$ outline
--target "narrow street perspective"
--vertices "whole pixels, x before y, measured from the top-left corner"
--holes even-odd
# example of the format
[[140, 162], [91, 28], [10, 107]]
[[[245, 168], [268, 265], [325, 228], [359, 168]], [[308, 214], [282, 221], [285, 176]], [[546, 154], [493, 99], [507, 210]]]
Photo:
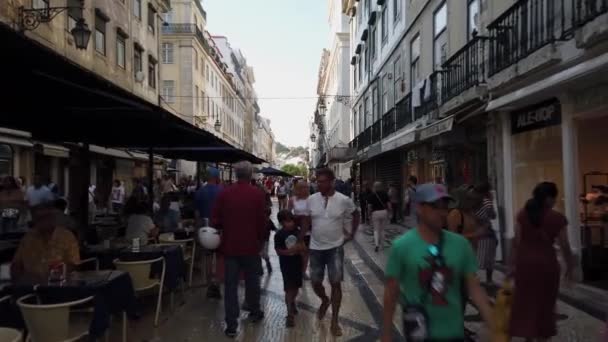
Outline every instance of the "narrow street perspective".
[[608, 0], [0, 0], [0, 35], [3, 90], [0, 111], [0, 342], [120, 341], [125, 342], [248, 341], [507, 342], [608, 342], [608, 55]]

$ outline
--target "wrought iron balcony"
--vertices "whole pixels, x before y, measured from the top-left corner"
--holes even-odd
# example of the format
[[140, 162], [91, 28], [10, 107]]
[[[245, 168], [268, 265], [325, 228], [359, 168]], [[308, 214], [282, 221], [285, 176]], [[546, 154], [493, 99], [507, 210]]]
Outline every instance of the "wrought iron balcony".
[[541, 48], [557, 40], [569, 38], [572, 34], [573, 24], [572, 15], [568, 15], [572, 10], [573, 1], [583, 1], [581, 0], [519, 0], [487, 27], [490, 36], [489, 59], [489, 77], [520, 61]]
[[372, 128], [371, 135], [371, 142], [372, 144], [380, 141], [382, 137], [381, 134], [382, 120], [378, 120], [370, 127]]
[[444, 103], [473, 87], [485, 82], [485, 51], [487, 38], [478, 36], [470, 41], [446, 61], [442, 66], [443, 70], [441, 80], [442, 84], [441, 89], [442, 102]]
[[[430, 75], [426, 82], [431, 82], [430, 87], [423, 86], [420, 90], [420, 106], [414, 108], [414, 112], [416, 120], [430, 113], [438, 107], [438, 85], [437, 78], [438, 72], [434, 72], [434, 73]], [[425, 89], [430, 88], [430, 94], [425, 94]]]
[[577, 26], [581, 26], [593, 20], [599, 16], [603, 14], [608, 13], [608, 0], [576, 0], [575, 16], [574, 20]]
[[358, 144], [358, 150], [361, 150], [371, 145], [371, 126], [367, 128], [359, 135]]
[[396, 105], [396, 131], [404, 127], [413, 121], [412, 115], [411, 94], [410, 93]]
[[392, 109], [382, 117], [382, 137], [384, 138], [395, 132], [396, 128], [396, 109]]
[[191, 34], [195, 36], [208, 54], [211, 54], [209, 45], [207, 40], [202, 32], [197, 25], [189, 23], [169, 23], [165, 25], [162, 25], [162, 33], [166, 35], [183, 34]]

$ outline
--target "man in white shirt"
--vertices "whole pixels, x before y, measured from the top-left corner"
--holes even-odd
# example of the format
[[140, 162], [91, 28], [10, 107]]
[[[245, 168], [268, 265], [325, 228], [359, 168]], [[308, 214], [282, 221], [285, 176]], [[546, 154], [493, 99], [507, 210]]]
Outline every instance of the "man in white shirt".
[[47, 186], [43, 185], [41, 177], [39, 175], [35, 175], [33, 185], [28, 188], [26, 192], [26, 200], [30, 208], [31, 208], [44, 203], [53, 201], [55, 199], [53, 194]]
[[[334, 182], [336, 177], [331, 169], [320, 169], [316, 173], [318, 192], [310, 196], [307, 201], [310, 209], [310, 221], [301, 232], [303, 238], [309, 229], [311, 230], [310, 252], [310, 276], [313, 289], [322, 302], [317, 315], [322, 320], [331, 302], [332, 310], [331, 331], [334, 336], [342, 336], [342, 331], [338, 321], [342, 295], [341, 283], [343, 279], [344, 252], [343, 245], [354, 238], [359, 224], [359, 214], [353, 201], [348, 197], [335, 191]], [[328, 271], [328, 277], [331, 287], [331, 301], [326, 294], [323, 282], [325, 275], [325, 267]]]
[[111, 200], [112, 208], [113, 212], [121, 214], [125, 201], [125, 189], [120, 180], [115, 180], [111, 193]]

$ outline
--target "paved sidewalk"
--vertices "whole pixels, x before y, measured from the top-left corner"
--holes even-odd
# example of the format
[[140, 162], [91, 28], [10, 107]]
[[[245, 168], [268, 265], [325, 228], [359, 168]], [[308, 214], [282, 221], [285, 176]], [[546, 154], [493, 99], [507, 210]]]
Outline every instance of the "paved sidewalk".
[[[608, 292], [586, 286], [582, 284], [577, 284], [572, 289], [562, 288], [557, 307], [559, 333], [554, 341], [598, 341], [600, 335], [604, 328], [604, 316], [606, 305], [608, 301]], [[378, 252], [374, 252], [373, 231], [369, 225], [361, 226], [357, 235], [354, 248], [377, 278], [383, 280], [385, 267], [390, 243], [394, 238], [404, 233], [407, 229], [403, 226], [390, 224], [386, 230], [385, 249]], [[482, 336], [485, 334], [481, 326], [481, 320], [476, 309], [469, 305], [465, 319], [465, 324], [469, 329], [478, 333]], [[504, 274], [497, 270], [494, 278], [497, 285], [503, 282]], [[495, 297], [496, 287], [488, 288], [489, 296]], [[480, 272], [480, 278], [484, 279], [485, 275]], [[378, 288], [377, 292], [384, 292]]]

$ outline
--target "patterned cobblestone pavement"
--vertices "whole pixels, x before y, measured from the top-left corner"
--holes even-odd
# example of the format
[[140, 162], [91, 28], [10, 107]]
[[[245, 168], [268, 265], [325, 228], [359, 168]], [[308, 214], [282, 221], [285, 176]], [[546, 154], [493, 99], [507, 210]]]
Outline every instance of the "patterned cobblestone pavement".
[[[271, 247], [270, 252], [272, 265], [275, 271], [262, 277], [262, 302], [266, 317], [262, 322], [255, 324], [247, 321], [247, 312], [241, 312], [241, 319], [237, 341], [356, 341], [365, 342], [378, 340], [382, 306], [384, 267], [386, 263], [386, 249], [377, 253], [373, 251], [373, 239], [370, 227], [362, 226], [355, 242], [346, 245], [345, 253], [345, 280], [343, 284], [343, 303], [340, 316], [340, 321], [345, 335], [337, 339], [329, 333], [329, 313], [323, 321], [316, 320], [316, 312], [320, 303], [306, 280], [298, 298], [299, 315], [296, 317], [296, 328], [285, 328], [285, 311], [281, 276], [279, 271], [278, 258]], [[168, 341], [172, 342], [191, 341], [230, 341], [223, 335], [223, 300], [205, 299], [206, 287], [196, 286], [187, 291], [183, 299], [178, 293], [175, 307], [172, 311], [167, 300], [163, 311], [161, 325], [157, 328], [152, 328], [152, 319], [153, 305], [149, 305], [145, 317], [129, 326], [129, 341]], [[558, 305], [559, 336], [553, 341], [598, 341], [604, 325], [602, 321], [559, 300]], [[467, 307], [466, 326], [476, 333], [479, 341], [489, 340], [475, 308]], [[386, 231], [386, 244], [387, 248], [393, 238], [403, 233], [405, 228], [391, 224]], [[402, 340], [398, 314], [394, 320], [395, 330], [394, 341]], [[115, 322], [110, 340], [118, 342], [120, 334], [119, 324]], [[499, 284], [502, 276], [497, 273], [496, 279]], [[154, 299], [150, 298], [146, 303], [152, 303]], [[245, 294], [239, 293], [242, 300]]]

